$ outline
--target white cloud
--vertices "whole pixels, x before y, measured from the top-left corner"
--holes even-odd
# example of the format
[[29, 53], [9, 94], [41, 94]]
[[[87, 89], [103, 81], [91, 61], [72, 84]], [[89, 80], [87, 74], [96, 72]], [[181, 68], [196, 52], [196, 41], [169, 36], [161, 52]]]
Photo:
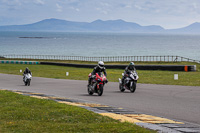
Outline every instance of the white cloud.
[[109, 13], [106, 11], [100, 11], [104, 14], [107, 15]]
[[74, 11], [75, 9], [78, 13], [80, 10], [79, 8], [74, 8]]
[[37, 4], [44, 5], [45, 4], [43, 0], [35, 0], [36, 5]]
[[20, 0], [2, 0], [0, 1], [2, 4], [6, 4], [8, 6], [17, 5], [21, 5], [21, 4]]
[[100, 4], [103, 6], [109, 7], [110, 5], [107, 3], [101, 2]]
[[142, 8], [142, 7], [138, 5], [134, 5], [135, 8], [139, 10], [143, 10], [145, 8]]
[[60, 6], [57, 2], [56, 4], [57, 10], [55, 11], [62, 12], [62, 6]]
[[76, 11], [79, 12], [81, 10], [78, 8], [74, 7], [70, 7], [71, 9]]
[[8, 11], [20, 9], [20, 7], [22, 4], [23, 3], [19, 1], [21, 0], [0, 0], [0, 6], [2, 6], [4, 8], [10, 10]]
[[198, 7], [196, 3], [192, 3], [192, 4], [194, 8], [195, 9], [199, 8]]
[[132, 6], [130, 5], [126, 5], [125, 8], [132, 8]]
[[107, 14], [109, 13], [105, 10], [101, 8], [96, 8], [96, 10], [102, 14]]

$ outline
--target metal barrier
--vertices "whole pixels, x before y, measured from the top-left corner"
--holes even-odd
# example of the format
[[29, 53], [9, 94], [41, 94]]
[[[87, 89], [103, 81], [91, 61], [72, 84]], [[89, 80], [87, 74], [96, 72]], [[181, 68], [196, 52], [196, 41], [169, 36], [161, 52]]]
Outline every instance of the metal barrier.
[[72, 56], [54, 55], [0, 55], [0, 58], [18, 59], [36, 59], [53, 60], [65, 60], [82, 61], [101, 61], [99, 60], [106, 62], [121, 62], [127, 61], [150, 62], [181, 62], [185, 61], [190, 62], [195, 62], [200, 63], [200, 61], [198, 60], [194, 60], [192, 59], [179, 56], [170, 56], [172, 55], [164, 56], [114, 56], [100, 57], [96, 57], [78, 56]]

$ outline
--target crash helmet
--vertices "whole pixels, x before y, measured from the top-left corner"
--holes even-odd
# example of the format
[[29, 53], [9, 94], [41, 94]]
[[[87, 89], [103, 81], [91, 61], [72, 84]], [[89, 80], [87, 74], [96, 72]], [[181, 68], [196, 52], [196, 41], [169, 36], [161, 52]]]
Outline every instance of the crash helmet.
[[99, 68], [102, 69], [104, 68], [104, 62], [103, 61], [99, 61], [98, 64]]
[[25, 70], [27, 73], [29, 70], [29, 68], [27, 66]]
[[129, 67], [130, 70], [134, 70], [134, 66], [135, 66], [134, 62], [130, 62]]

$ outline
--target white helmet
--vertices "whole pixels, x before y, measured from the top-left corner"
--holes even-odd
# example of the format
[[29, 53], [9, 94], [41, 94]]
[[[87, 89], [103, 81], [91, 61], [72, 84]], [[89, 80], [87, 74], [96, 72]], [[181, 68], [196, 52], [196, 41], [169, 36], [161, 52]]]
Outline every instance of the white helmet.
[[99, 61], [98, 64], [98, 65], [102, 70], [104, 66], [104, 62], [103, 61]]

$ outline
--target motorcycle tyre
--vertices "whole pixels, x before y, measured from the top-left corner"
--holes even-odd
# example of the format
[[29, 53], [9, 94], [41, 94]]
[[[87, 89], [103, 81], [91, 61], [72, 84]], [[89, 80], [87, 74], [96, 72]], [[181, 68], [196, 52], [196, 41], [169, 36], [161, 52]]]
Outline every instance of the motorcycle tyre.
[[136, 88], [136, 83], [137, 82], [133, 81], [133, 85], [131, 87], [130, 85], [130, 90], [133, 94], [135, 92]]
[[101, 96], [103, 93], [103, 84], [100, 84], [99, 87], [98, 91], [97, 89], [98, 96]]
[[88, 87], [88, 93], [89, 95], [93, 95], [93, 94], [92, 90], [91, 92], [89, 87], [91, 87], [91, 86], [90, 84]]
[[122, 85], [123, 84], [119, 83], [119, 90], [122, 92], [126, 91], [125, 90]]
[[30, 86], [30, 81], [29, 79], [27, 85]]
[[25, 83], [25, 86], [27, 86], [27, 82], [23, 82]]

